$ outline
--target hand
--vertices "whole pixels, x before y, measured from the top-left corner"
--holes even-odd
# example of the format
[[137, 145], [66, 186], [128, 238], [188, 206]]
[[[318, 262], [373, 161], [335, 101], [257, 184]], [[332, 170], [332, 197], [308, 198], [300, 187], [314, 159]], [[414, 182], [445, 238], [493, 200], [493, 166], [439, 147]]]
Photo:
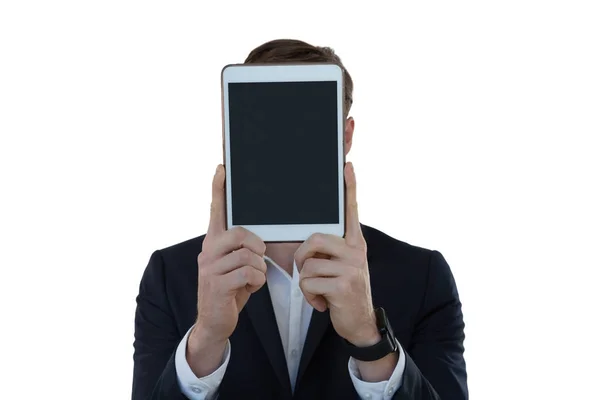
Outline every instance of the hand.
[[367, 248], [359, 223], [356, 193], [356, 177], [351, 163], [346, 163], [344, 172], [346, 184], [346, 231], [345, 238], [327, 234], [313, 234], [299, 247], [295, 254], [295, 260], [300, 273], [300, 286], [308, 302], [317, 310], [324, 311], [329, 307], [332, 324], [338, 334], [356, 346], [366, 347], [379, 342], [381, 337], [377, 329], [374, 309], [371, 296], [369, 272], [366, 254]]
[[265, 243], [256, 235], [241, 227], [226, 230], [224, 185], [225, 171], [223, 166], [219, 164], [213, 180], [211, 214], [208, 231], [203, 243], [202, 251], [198, 256], [198, 295], [197, 308], [198, 314], [196, 324], [189, 337], [187, 357], [188, 362], [197, 376], [204, 376], [209, 374], [219, 366], [227, 341], [237, 325], [239, 313], [245, 305], [250, 295], [260, 289], [266, 281], [266, 264], [263, 258], [266, 248]]

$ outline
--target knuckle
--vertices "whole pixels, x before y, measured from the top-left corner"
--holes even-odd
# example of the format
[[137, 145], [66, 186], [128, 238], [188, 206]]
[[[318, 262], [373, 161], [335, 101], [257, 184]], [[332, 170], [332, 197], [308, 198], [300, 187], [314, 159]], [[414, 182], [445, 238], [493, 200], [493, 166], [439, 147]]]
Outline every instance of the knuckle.
[[268, 268], [266, 262], [263, 258], [261, 258], [260, 263], [260, 267], [263, 274], [266, 274]]
[[239, 269], [239, 275], [241, 280], [245, 282], [247, 282], [250, 278], [251, 276], [251, 272], [249, 267], [243, 267]]
[[262, 273], [260, 274], [259, 275], [259, 282], [257, 282], [261, 285], [263, 285], [266, 281], [266, 275]]
[[324, 235], [320, 233], [313, 233], [308, 240], [311, 245], [317, 247], [321, 245], [324, 241]]
[[197, 262], [199, 267], [205, 264], [207, 259], [206, 255], [207, 254], [203, 251], [199, 253], [197, 257]]
[[303, 279], [300, 279], [299, 284], [299, 286], [302, 292], [305, 293], [306, 287], [305, 289], [306, 283], [307, 282]]
[[238, 242], [241, 244], [245, 238], [246, 237], [246, 233], [247, 231], [243, 228], [239, 226], [238, 226], [231, 228], [231, 232], [233, 236], [236, 240]]
[[302, 267], [302, 271], [305, 277], [306, 276], [312, 276], [315, 270], [316, 266], [316, 260], [312, 259], [307, 259], [304, 263]]
[[260, 240], [260, 244], [259, 246], [261, 253], [262, 254], [264, 255], [266, 251], [266, 243], [263, 242], [265, 241]]
[[252, 253], [249, 249], [245, 248], [236, 251], [237, 256], [240, 263], [247, 264], [252, 261]]

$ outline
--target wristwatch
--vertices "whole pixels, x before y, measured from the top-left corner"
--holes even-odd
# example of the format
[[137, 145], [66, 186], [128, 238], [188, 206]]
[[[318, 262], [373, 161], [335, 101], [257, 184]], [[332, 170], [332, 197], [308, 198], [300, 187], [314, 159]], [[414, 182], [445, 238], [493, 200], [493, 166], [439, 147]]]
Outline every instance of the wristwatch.
[[368, 347], [358, 347], [344, 339], [349, 349], [350, 356], [361, 361], [375, 361], [380, 359], [391, 353], [397, 352], [398, 348], [397, 343], [391, 326], [389, 322], [384, 309], [380, 307], [375, 310], [377, 328], [381, 336], [381, 340], [377, 343]]

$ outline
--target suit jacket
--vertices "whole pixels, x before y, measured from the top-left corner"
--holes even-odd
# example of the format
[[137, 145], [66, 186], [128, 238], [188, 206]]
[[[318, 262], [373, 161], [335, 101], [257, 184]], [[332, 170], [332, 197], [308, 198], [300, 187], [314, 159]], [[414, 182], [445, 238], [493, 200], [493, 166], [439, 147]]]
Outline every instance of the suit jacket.
[[[406, 354], [406, 364], [401, 387], [392, 398], [398, 400], [427, 399], [462, 400], [468, 398], [466, 368], [463, 356], [464, 324], [457, 288], [448, 264], [439, 252], [416, 247], [394, 239], [375, 229], [361, 225], [366, 241], [373, 305], [385, 309], [396, 336]], [[219, 400], [258, 399], [359, 399], [348, 372], [349, 355], [341, 337], [334, 330], [327, 312], [313, 312], [300, 363], [296, 387], [292, 394], [285, 358], [267, 285], [253, 294], [239, 316], [239, 321], [230, 339], [232, 351], [225, 375], [219, 389]], [[204, 235], [153, 253], [141, 280], [135, 317], [134, 364], [132, 399], [185, 399], [179, 388], [176, 375], [174, 356], [178, 344], [195, 321], [197, 314], [197, 256], [201, 252]]]

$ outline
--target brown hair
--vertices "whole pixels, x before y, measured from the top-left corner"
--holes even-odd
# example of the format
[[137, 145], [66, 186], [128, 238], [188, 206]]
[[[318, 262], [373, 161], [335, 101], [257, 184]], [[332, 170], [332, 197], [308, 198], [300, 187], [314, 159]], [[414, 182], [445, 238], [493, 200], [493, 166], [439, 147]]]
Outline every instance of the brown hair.
[[344, 75], [344, 90], [345, 94], [344, 103], [344, 115], [347, 117], [352, 104], [353, 86], [353, 82], [351, 76], [343, 65], [339, 56], [335, 54], [334, 50], [329, 47], [324, 47], [314, 46], [300, 40], [286, 39], [280, 39], [271, 41], [265, 43], [251, 51], [244, 62], [245, 64], [260, 63], [318, 62], [333, 63], [341, 67]]

